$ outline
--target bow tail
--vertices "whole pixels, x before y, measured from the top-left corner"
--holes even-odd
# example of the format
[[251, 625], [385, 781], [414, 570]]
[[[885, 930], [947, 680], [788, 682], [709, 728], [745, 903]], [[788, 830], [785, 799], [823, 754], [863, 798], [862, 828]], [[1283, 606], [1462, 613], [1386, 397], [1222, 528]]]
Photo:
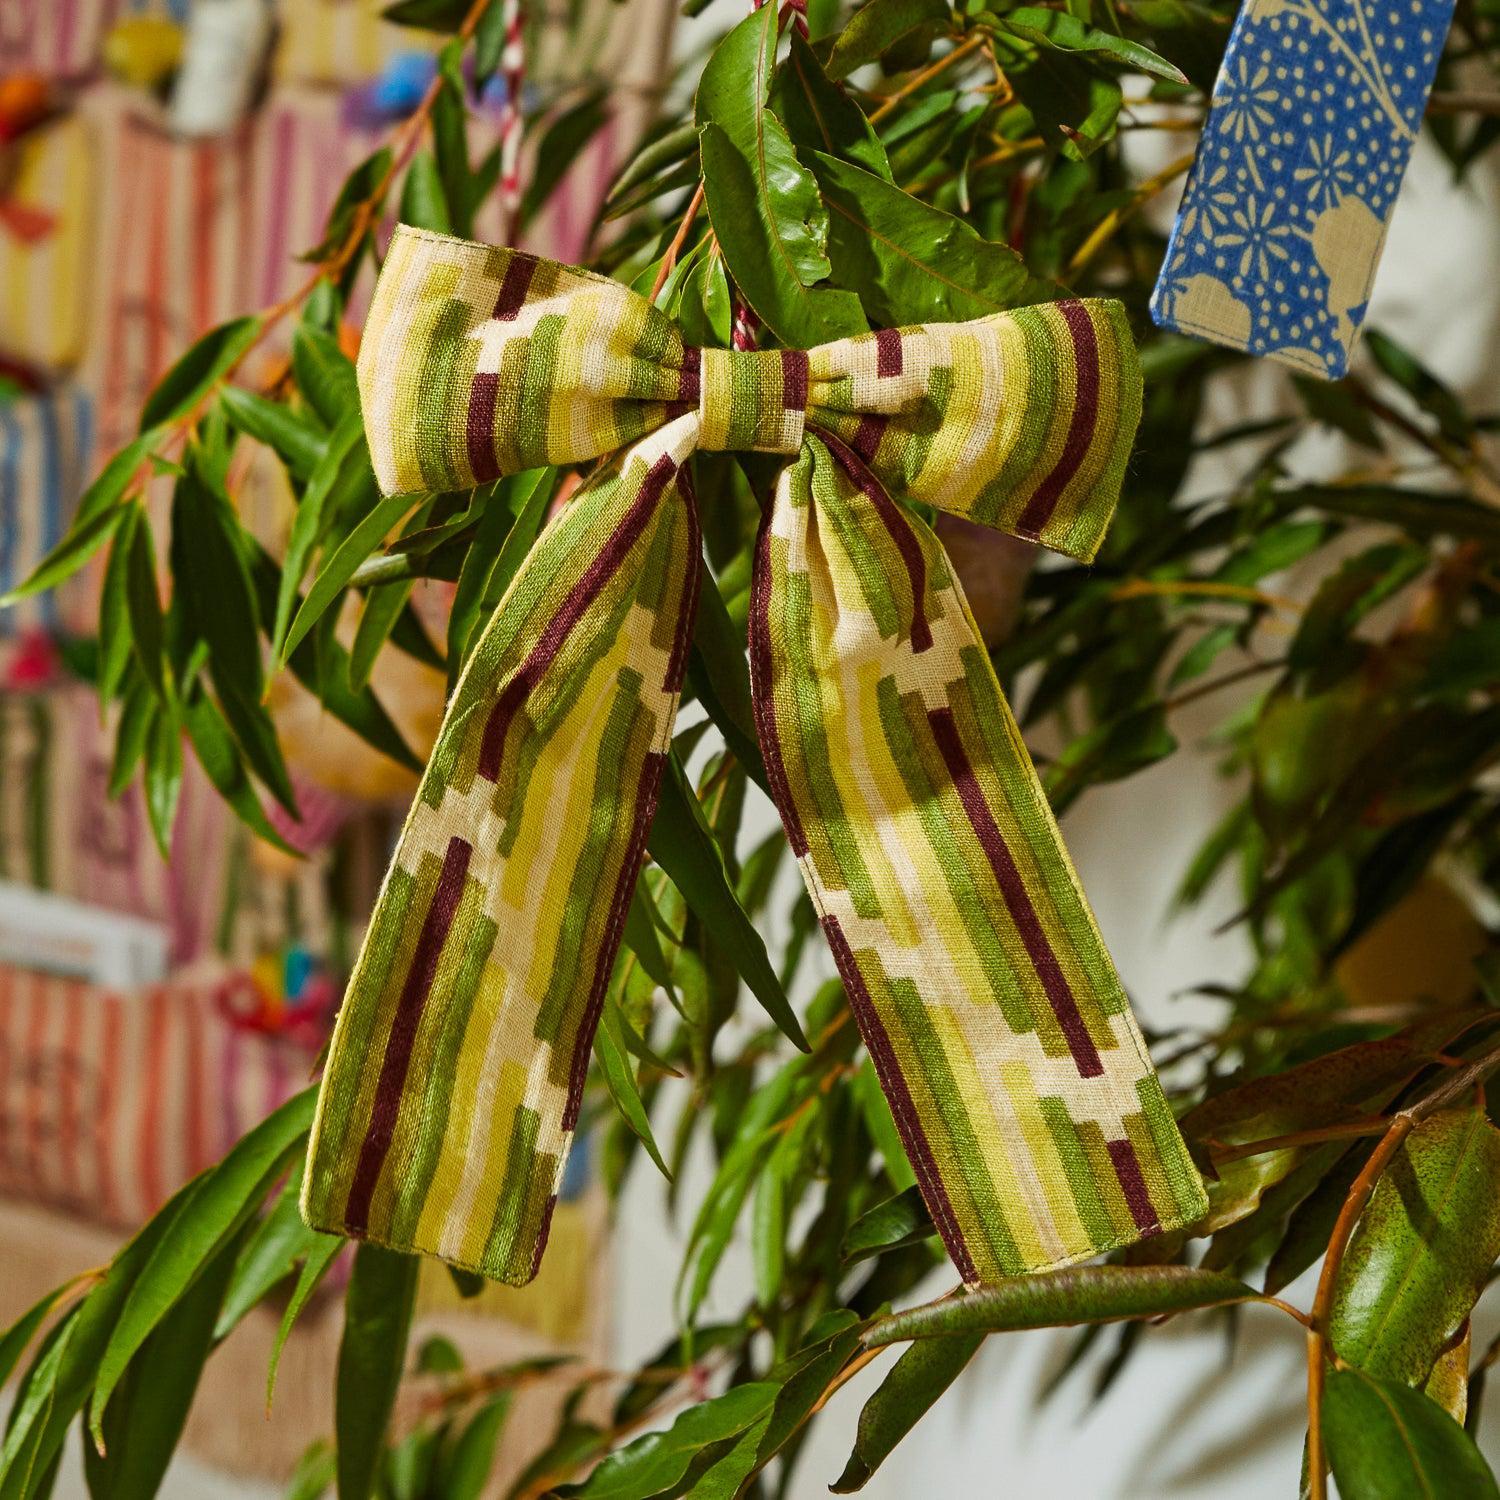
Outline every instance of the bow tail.
[[311, 1226], [432, 1255], [514, 1285], [535, 1275], [578, 1114], [591, 1046], [635, 883], [672, 730], [691, 626], [700, 559], [693, 499], [679, 473], [697, 428], [690, 417], [644, 439], [567, 505], [535, 545], [487, 626], [455, 693], [374, 913], [336, 1027], [310, 1146], [302, 1209]]
[[893, 502], [853, 452], [820, 434], [783, 474], [759, 543], [752, 602], [751, 655], [758, 732], [784, 823], [934, 1223], [967, 1284], [1061, 1266], [1195, 1220], [1207, 1204], [1028, 755], [942, 547], [921, 520]]

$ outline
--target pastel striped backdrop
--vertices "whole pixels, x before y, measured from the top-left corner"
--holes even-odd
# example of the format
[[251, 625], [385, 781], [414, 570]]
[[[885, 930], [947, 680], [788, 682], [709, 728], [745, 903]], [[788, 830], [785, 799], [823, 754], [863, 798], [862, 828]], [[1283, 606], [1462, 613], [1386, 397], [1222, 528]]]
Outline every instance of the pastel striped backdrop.
[[806, 351], [732, 352], [689, 348], [662, 312], [617, 282], [526, 255], [403, 228], [393, 240], [365, 331], [358, 370], [373, 463], [386, 493], [460, 488], [505, 472], [614, 454], [544, 531], [484, 632], [450, 706], [338, 1020], [310, 1150], [303, 1209], [313, 1225], [426, 1252], [514, 1283], [534, 1276], [578, 1110], [592, 1041], [651, 820], [693, 618], [699, 547], [689, 462], [695, 449], [760, 449], [787, 457], [755, 559], [750, 649], [756, 725], [773, 793], [931, 1212], [964, 1279], [975, 1283], [1079, 1260], [1197, 1218], [1206, 1201], [942, 546], [897, 494], [1091, 558], [1108, 524], [1139, 415], [1140, 377], [1123, 309], [1111, 302], [1062, 302], [962, 324], [884, 331]]
[[214, 999], [218, 976], [177, 982], [134, 994], [115, 993], [72, 979], [0, 967], [0, 1193], [120, 1227], [140, 1225], [183, 1181], [217, 1161], [250, 1127], [304, 1086], [311, 1057], [296, 1043], [250, 1031], [221, 1016]]
[[[65, 384], [44, 395], [22, 395], [0, 402], [0, 593], [23, 581], [66, 531], [87, 478], [94, 445], [93, 403], [86, 390], [75, 384]], [[34, 596], [0, 613], [0, 638], [39, 628], [55, 629], [65, 623], [84, 624], [79, 607], [88, 610], [76, 587]]]

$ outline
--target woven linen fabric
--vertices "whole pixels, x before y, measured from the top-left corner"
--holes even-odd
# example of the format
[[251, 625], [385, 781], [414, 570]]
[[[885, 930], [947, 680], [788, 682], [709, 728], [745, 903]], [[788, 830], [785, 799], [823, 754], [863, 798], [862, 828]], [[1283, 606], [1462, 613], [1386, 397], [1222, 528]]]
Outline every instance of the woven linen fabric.
[[591, 1046], [654, 809], [687, 653], [701, 561], [689, 459], [695, 450], [758, 449], [786, 457], [758, 543], [749, 639], [754, 710], [769, 783], [933, 1218], [966, 1283], [1066, 1264], [1198, 1218], [1205, 1199], [954, 574], [935, 536], [905, 501], [919, 501], [1091, 558], [1110, 516], [1139, 414], [1140, 379], [1124, 312], [1116, 302], [1059, 302], [961, 324], [889, 330], [804, 351], [736, 352], [686, 347], [669, 318], [624, 285], [544, 260], [403, 227], [392, 242], [364, 335], [358, 370], [374, 467], [385, 492], [458, 489], [524, 468], [608, 457], [542, 534], [483, 633], [453, 698], [339, 1016], [314, 1128], [302, 1206], [311, 1225], [429, 1254], [516, 1284], [534, 1275], [580, 1104]]
[[1345, 373], [1361, 327], [1394, 204], [1413, 148], [1454, 9], [1454, 0], [1410, 0], [1379, 6], [1372, 0], [1247, 0], [1234, 26], [1150, 307], [1157, 325], [1281, 361], [1315, 376], [1336, 380]]

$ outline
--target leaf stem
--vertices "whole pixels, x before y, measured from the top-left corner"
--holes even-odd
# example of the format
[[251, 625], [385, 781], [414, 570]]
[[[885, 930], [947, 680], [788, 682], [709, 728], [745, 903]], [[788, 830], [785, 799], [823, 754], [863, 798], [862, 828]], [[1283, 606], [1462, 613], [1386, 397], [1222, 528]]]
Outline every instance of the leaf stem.
[[686, 237], [695, 219], [704, 198], [704, 184], [701, 177], [676, 232], [666, 252], [652, 287], [648, 300], [654, 303], [676, 263]]
[[1081, 272], [1119, 229], [1124, 222], [1178, 177], [1186, 173], [1197, 155], [1195, 151], [1181, 156], [1159, 172], [1143, 181], [1130, 201], [1106, 214], [1080, 247], [1069, 264], [1066, 274], [1070, 280]]
[[889, 95], [885, 96], [883, 101], [868, 117], [872, 125], [885, 117], [896, 105], [952, 66], [985, 44], [987, 40], [987, 34], [979, 30], [962, 42]]

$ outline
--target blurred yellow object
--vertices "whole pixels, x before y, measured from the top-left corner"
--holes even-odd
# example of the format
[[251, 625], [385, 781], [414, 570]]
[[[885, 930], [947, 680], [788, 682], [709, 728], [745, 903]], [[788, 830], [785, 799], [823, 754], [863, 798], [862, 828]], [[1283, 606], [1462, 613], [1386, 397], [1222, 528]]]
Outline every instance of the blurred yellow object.
[[[320, 702], [286, 671], [272, 679], [271, 708], [288, 763], [306, 772], [323, 790], [359, 800], [379, 802], [410, 797], [417, 783], [417, 775], [375, 749], [326, 711]], [[427, 757], [441, 721], [446, 686], [445, 675], [396, 649], [386, 649], [378, 657], [370, 684], [418, 759]], [[345, 627], [339, 634], [347, 642], [353, 631]], [[357, 613], [351, 603], [348, 627]]]
[[468, 1317], [498, 1320], [535, 1334], [548, 1342], [564, 1346], [591, 1343], [600, 1308], [600, 1216], [597, 1204], [585, 1200], [557, 1203], [548, 1239], [548, 1250], [535, 1280], [520, 1289], [492, 1281], [470, 1299], [462, 1296], [445, 1266], [429, 1260], [422, 1263], [417, 1302], [419, 1313], [460, 1313]]
[[107, 70], [122, 82], [141, 88], [154, 89], [162, 85], [180, 64], [183, 50], [183, 32], [179, 26], [166, 16], [138, 15], [123, 18], [112, 27], [104, 41], [103, 58]]
[[91, 287], [93, 212], [98, 185], [93, 135], [86, 122], [72, 113], [36, 126], [8, 145], [0, 159], [0, 199], [47, 220], [46, 232], [35, 236], [19, 234], [0, 224], [0, 352], [47, 371], [59, 371], [75, 365], [83, 352]]
[[1392, 1008], [1404, 1006], [1455, 1006], [1473, 998], [1476, 980], [1473, 960], [1487, 947], [1484, 929], [1469, 907], [1449, 885], [1436, 877], [1426, 877], [1366, 932], [1340, 960], [1335, 972], [1352, 1008]]

